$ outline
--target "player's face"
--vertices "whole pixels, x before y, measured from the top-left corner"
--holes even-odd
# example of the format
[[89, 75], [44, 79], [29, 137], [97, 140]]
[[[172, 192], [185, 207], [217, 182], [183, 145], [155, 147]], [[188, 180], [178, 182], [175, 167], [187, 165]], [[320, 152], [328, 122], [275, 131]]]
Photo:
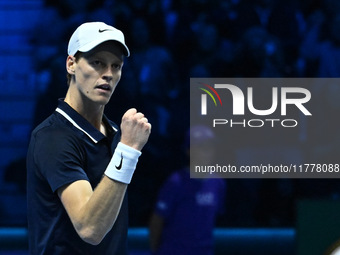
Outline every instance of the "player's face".
[[74, 84], [81, 100], [88, 99], [92, 102], [102, 105], [106, 105], [109, 101], [121, 77], [124, 55], [120, 46], [116, 43], [111, 41], [112, 42], [106, 42], [98, 46], [89, 52], [82, 54], [79, 60], [75, 65], [74, 72], [75, 77]]

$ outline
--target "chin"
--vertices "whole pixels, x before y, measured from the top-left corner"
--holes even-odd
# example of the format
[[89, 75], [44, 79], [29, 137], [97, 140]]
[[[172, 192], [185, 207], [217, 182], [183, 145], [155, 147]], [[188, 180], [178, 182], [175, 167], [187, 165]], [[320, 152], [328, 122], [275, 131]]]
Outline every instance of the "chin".
[[104, 100], [100, 101], [100, 104], [104, 106], [107, 105], [110, 100], [108, 99], [109, 100]]
[[109, 102], [111, 97], [108, 98], [108, 97], [103, 98], [102, 96], [101, 98], [99, 98], [96, 100], [95, 101], [96, 103], [104, 106]]

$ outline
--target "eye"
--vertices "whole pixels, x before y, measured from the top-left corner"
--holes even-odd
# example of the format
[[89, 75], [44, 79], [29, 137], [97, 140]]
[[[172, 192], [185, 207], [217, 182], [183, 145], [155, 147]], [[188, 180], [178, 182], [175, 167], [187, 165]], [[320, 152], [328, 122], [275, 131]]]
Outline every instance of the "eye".
[[97, 66], [101, 66], [104, 64], [102, 62], [98, 60], [94, 60], [93, 62], [92, 60], [92, 65]]
[[92, 57], [92, 56], [88, 58], [88, 63], [93, 67], [97, 69], [97, 68], [101, 68], [105, 67], [105, 62], [101, 59], [97, 57]]
[[117, 64], [114, 64], [112, 65], [114, 69], [119, 70], [121, 69], [121, 65]]

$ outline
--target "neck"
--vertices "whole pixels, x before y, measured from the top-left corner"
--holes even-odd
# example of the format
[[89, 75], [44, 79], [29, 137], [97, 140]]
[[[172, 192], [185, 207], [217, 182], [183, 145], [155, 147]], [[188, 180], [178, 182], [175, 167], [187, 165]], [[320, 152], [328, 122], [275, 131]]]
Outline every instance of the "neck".
[[64, 101], [67, 103], [90, 123], [96, 128], [103, 133], [103, 129], [104, 125], [102, 125], [102, 120], [105, 106], [96, 104], [86, 99], [80, 100], [72, 100], [74, 97], [71, 96], [69, 92], [67, 94]]

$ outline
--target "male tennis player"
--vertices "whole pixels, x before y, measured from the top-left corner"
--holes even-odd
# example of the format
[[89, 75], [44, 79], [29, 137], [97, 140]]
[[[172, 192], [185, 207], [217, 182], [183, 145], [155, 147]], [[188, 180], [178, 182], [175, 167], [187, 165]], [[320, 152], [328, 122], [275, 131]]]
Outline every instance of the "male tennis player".
[[122, 118], [120, 128], [104, 115], [104, 109], [121, 77], [124, 58], [130, 55], [123, 33], [119, 30], [101, 22], [85, 23], [78, 27], [71, 37], [68, 46], [68, 54], [66, 65], [69, 81], [69, 87], [65, 98], [60, 100], [56, 111], [37, 127], [32, 134], [27, 157], [28, 183], [28, 211], [29, 245], [30, 254], [97, 254], [127, 254], [127, 216], [128, 218], [126, 191], [130, 182], [143, 147], [146, 143], [151, 131], [151, 126], [143, 114], [134, 109], [128, 110]]

